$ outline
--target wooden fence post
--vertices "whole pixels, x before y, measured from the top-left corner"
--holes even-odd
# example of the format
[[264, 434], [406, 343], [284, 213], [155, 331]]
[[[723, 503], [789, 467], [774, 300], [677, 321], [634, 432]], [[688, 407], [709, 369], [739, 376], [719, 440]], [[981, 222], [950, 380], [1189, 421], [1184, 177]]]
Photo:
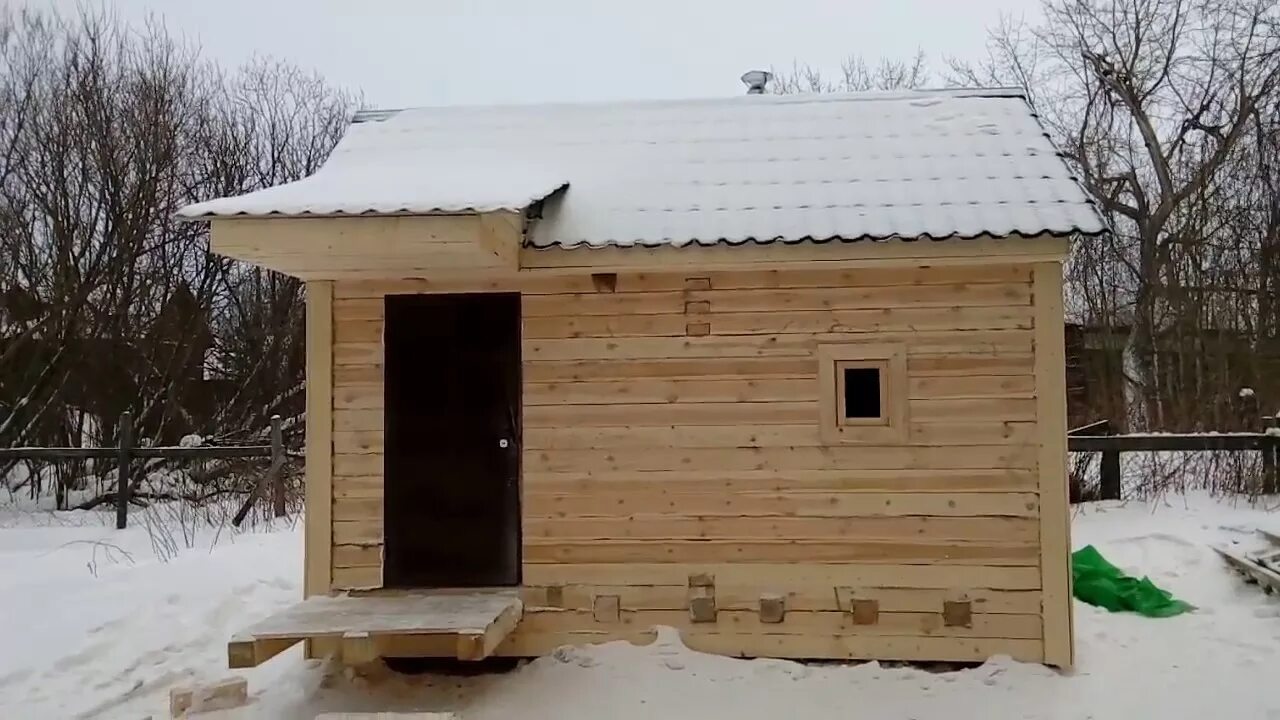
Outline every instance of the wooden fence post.
[[1273, 494], [1280, 493], [1280, 437], [1277, 433], [1278, 417], [1265, 417], [1263, 430], [1264, 436], [1260, 445], [1262, 450], [1263, 464], [1262, 494]]
[[125, 529], [127, 524], [127, 518], [130, 489], [130, 454], [133, 442], [133, 426], [131, 413], [123, 412], [119, 419], [117, 456], [118, 464], [118, 471], [116, 497], [116, 529]]
[[1100, 479], [1100, 500], [1121, 500], [1121, 477], [1120, 454], [1119, 450], [1104, 450], [1101, 456]]
[[271, 468], [276, 472], [272, 489], [273, 497], [274, 517], [280, 518], [287, 515], [285, 477], [283, 467], [285, 460], [285, 453], [282, 432], [282, 421], [280, 415], [274, 415], [270, 418], [271, 460]]

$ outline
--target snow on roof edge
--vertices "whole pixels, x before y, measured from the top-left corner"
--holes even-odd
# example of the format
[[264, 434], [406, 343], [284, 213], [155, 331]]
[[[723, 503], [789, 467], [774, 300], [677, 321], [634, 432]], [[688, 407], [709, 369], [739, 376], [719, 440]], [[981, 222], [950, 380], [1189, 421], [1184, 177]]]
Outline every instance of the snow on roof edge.
[[1002, 233], [983, 232], [974, 234], [957, 233], [945, 235], [935, 235], [928, 233], [915, 236], [905, 236], [894, 234], [866, 234], [854, 237], [836, 235], [824, 237], [778, 237], [762, 239], [754, 237], [703, 239], [695, 238], [677, 242], [670, 239], [648, 240], [638, 238], [625, 240], [616, 238], [597, 243], [592, 243], [584, 240], [570, 241], [558, 241], [542, 244], [526, 241], [524, 247], [536, 250], [548, 250], [557, 249], [572, 250], [584, 248], [590, 250], [612, 247], [636, 248], [687, 247], [693, 246], [710, 247], [721, 245], [732, 247], [778, 244], [786, 245], [811, 244], [819, 245], [837, 243], [849, 244], [863, 242], [877, 243], [896, 242], [912, 243], [917, 242], [940, 242], [974, 240], [986, 237], [999, 239], [1014, 238], [1028, 239], [1040, 237], [1066, 238], [1075, 236], [1096, 237], [1111, 231], [1105, 226], [1099, 229], [1077, 228], [1065, 231], [1047, 229], [1032, 230], [1016, 229]]
[[339, 206], [291, 211], [273, 211], [258, 212], [239, 210], [230, 212], [204, 209], [205, 206], [217, 207], [225, 201], [237, 201], [262, 191], [190, 204], [179, 209], [174, 216], [179, 222], [200, 221], [219, 219], [243, 219], [256, 218], [263, 219], [351, 217], [409, 215], [461, 215], [505, 211], [522, 211], [566, 191], [570, 183], [566, 181], [560, 183], [548, 191], [535, 191], [525, 198], [486, 203], [461, 203], [421, 205], [404, 204], [379, 206], [373, 203], [358, 203], [369, 206], [356, 211]]
[[866, 91], [830, 93], [814, 93], [743, 95], [675, 99], [662, 98], [597, 101], [456, 105], [412, 106], [397, 108], [372, 108], [359, 110], [353, 115], [352, 124], [384, 121], [406, 111], [463, 110], [499, 110], [505, 108], [527, 109], [531, 107], [547, 108], [585, 108], [606, 105], [622, 108], [626, 107], [652, 105], [673, 106], [693, 106], [731, 102], [794, 104], [912, 100], [927, 96], [942, 96], [956, 98], [1026, 98], [1025, 90], [1015, 87], [989, 87], [985, 88], [924, 88], [912, 90]]

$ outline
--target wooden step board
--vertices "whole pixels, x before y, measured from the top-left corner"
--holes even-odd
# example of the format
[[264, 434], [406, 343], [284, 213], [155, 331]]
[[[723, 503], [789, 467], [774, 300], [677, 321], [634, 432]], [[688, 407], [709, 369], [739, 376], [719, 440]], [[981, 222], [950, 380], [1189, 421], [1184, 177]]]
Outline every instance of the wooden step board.
[[1257, 532], [1269, 541], [1275, 547], [1254, 553], [1240, 554], [1221, 547], [1214, 548], [1228, 563], [1245, 575], [1248, 581], [1258, 583], [1267, 593], [1280, 592], [1280, 534], [1266, 530], [1258, 529]]
[[516, 589], [414, 590], [410, 591], [383, 591], [353, 595], [311, 597], [259, 622], [232, 638], [228, 645], [228, 661], [231, 668], [255, 667], [299, 642], [311, 639], [338, 639], [343, 662], [356, 665], [383, 656], [455, 657], [464, 660], [481, 660], [487, 658], [520, 621], [524, 609]]

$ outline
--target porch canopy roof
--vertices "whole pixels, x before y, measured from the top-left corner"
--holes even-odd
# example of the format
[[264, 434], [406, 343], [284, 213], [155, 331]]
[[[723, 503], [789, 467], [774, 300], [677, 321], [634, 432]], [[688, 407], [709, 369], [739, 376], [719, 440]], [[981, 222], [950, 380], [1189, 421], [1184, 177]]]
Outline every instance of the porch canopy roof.
[[842, 240], [1101, 234], [1105, 223], [1020, 92], [1006, 88], [818, 95], [753, 95], [707, 100], [410, 109], [359, 113], [327, 162], [312, 177], [243, 195], [194, 204], [179, 212], [185, 218], [474, 214], [513, 210], [539, 220], [527, 225], [523, 244], [534, 247], [701, 245]]

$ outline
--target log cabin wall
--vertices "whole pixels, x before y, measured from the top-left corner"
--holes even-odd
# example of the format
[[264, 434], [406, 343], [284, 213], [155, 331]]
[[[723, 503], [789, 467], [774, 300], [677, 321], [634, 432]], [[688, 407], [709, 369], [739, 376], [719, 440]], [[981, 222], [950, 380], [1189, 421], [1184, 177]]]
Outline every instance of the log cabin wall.
[[[982, 660], [992, 654], [1070, 664], [1046, 655], [1042, 614], [1042, 500], [1065, 520], [1065, 490], [1037, 475], [1039, 464], [1059, 452], [1039, 435], [1038, 415], [1062, 405], [1037, 399], [1035, 272], [1033, 264], [813, 269], [543, 276], [491, 282], [340, 280], [332, 284], [332, 590], [381, 586], [382, 498], [382, 307], [386, 293], [520, 291], [523, 295], [524, 394], [522, 503], [525, 616], [500, 653], [538, 656], [562, 644], [651, 637], [653, 625], [677, 626], [691, 648], [733, 655], [824, 658]], [[820, 434], [819, 345], [865, 343], [900, 347], [905, 355], [905, 429], [901, 440], [829, 445]], [[1048, 535], [1056, 547], [1064, 538], [1054, 524]]]

